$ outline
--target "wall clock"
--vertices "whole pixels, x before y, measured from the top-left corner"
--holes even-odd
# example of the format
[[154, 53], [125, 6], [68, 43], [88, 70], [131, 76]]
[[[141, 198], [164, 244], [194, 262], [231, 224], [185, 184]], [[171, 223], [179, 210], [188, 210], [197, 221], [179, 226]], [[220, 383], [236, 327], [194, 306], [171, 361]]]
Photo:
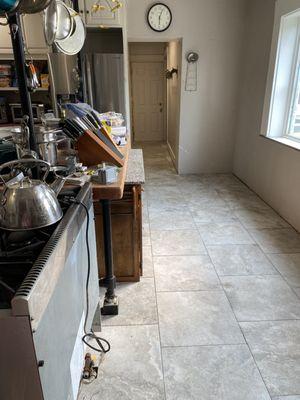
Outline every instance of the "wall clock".
[[147, 19], [148, 23], [152, 30], [153, 30], [157, 32], [162, 32], [168, 29], [171, 24], [172, 20], [172, 14], [170, 8], [166, 5], [162, 3], [155, 3], [155, 4], [151, 6], [148, 12]]

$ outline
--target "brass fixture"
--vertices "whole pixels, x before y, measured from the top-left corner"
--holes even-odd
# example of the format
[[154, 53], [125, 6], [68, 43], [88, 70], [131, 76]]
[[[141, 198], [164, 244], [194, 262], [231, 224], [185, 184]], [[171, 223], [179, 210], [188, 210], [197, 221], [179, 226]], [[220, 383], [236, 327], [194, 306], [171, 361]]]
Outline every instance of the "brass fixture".
[[171, 70], [169, 70], [167, 69], [166, 73], [166, 77], [167, 79], [171, 79], [173, 78], [173, 74], [177, 74], [178, 76], [178, 69], [173, 67]]
[[[92, 13], [94, 13], [104, 11], [109, 11], [113, 13], [117, 12], [117, 10], [121, 8], [124, 5], [118, 0], [98, 0], [92, 7]], [[105, 5], [103, 4], [101, 3], [105, 3]]]

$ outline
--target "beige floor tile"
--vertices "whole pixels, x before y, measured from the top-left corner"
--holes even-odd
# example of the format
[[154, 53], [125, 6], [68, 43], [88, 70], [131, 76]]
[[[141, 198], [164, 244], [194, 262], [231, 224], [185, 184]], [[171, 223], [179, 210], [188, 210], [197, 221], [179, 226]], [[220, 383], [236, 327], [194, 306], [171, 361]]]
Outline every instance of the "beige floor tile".
[[242, 225], [238, 222], [216, 222], [214, 223], [197, 223], [197, 226], [205, 245], [212, 245], [235, 244], [252, 244], [255, 242], [252, 238]]
[[157, 312], [156, 303], [154, 282], [153, 278], [141, 278], [141, 281], [136, 283], [121, 283], [117, 285], [116, 291], [119, 301], [119, 314], [116, 316], [102, 316], [102, 322], [103, 326], [130, 325], [148, 325], [157, 323]]
[[143, 246], [143, 277], [145, 278], [150, 277], [154, 277], [153, 259], [152, 254], [152, 247], [150, 246]]
[[246, 323], [241, 324], [243, 331], [259, 369], [272, 397], [277, 396], [291, 395], [300, 393], [300, 321], [279, 321], [277, 322], [268, 322]]
[[266, 209], [249, 209], [243, 208], [245, 209], [236, 210], [235, 213], [236, 216], [246, 228], [254, 229], [267, 228], [290, 228], [290, 225], [284, 220], [276, 213], [272, 210]]
[[221, 290], [221, 286], [210, 259], [207, 255], [200, 255], [196, 256], [166, 256], [154, 257], [154, 264], [156, 288], [157, 291], [172, 291], [207, 290]]
[[265, 253], [300, 253], [300, 234], [291, 228], [284, 228], [282, 229], [255, 229], [249, 230], [251, 235], [260, 246]]
[[295, 254], [271, 254], [268, 256], [271, 261], [278, 271], [283, 276], [290, 286], [297, 288], [298, 286], [300, 289], [300, 252]]
[[185, 348], [164, 348], [162, 351], [165, 375], [166, 395], [168, 400], [254, 400], [270, 400], [270, 397], [252, 357], [251, 353], [246, 345], [235, 345], [231, 346], [205, 346]]
[[176, 211], [168, 211], [170, 210], [164, 211], [156, 210], [151, 209], [149, 213], [150, 229], [153, 230], [169, 230], [192, 229], [196, 229], [195, 223], [189, 211], [188, 210]]
[[300, 319], [300, 303], [299, 299], [281, 276], [273, 275], [259, 276], [230, 276], [220, 277], [222, 283], [238, 321], [282, 320], [295, 319]]
[[163, 347], [178, 346], [213, 345], [230, 344], [237, 344], [244, 343], [244, 340], [228, 301], [224, 293], [217, 291], [201, 291], [197, 292], [161, 292], [157, 293], [160, 332], [161, 336], [161, 343]]
[[237, 218], [229, 207], [225, 204], [219, 205], [215, 205], [207, 204], [203, 206], [193, 204], [189, 203], [188, 207], [194, 219], [197, 224], [209, 223], [230, 222], [238, 222]]
[[260, 275], [279, 274], [267, 257], [262, 251], [258, 245], [249, 244], [251, 245], [225, 245], [207, 246], [207, 250], [213, 262], [217, 272], [220, 276], [229, 275]]
[[202, 241], [200, 236], [197, 230], [178, 230], [170, 231], [152, 230], [151, 233], [152, 250], [153, 256], [166, 255], [191, 255], [206, 254], [207, 252]]
[[151, 326], [137, 326], [105, 327], [99, 336], [105, 337], [111, 344], [111, 351], [106, 354], [104, 362], [100, 365], [98, 379], [89, 385], [83, 385], [78, 400], [155, 400], [165, 400], [164, 389], [158, 327], [155, 325]]

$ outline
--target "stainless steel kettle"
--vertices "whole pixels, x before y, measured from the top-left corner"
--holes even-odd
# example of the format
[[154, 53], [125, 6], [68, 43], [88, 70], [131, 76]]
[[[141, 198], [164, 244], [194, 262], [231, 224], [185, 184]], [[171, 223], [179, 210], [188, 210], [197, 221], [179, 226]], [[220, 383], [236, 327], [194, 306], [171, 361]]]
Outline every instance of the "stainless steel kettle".
[[63, 215], [62, 210], [58, 201], [57, 196], [63, 186], [65, 179], [61, 177], [57, 176], [52, 185], [48, 185], [45, 180], [50, 170], [50, 166], [46, 161], [31, 159], [17, 160], [0, 165], [0, 171], [6, 168], [13, 168], [26, 164], [31, 168], [39, 164], [47, 167], [42, 180], [34, 180], [27, 176], [21, 175], [21, 179], [15, 179], [5, 182], [0, 173], [0, 178], [4, 184], [4, 189], [0, 196], [0, 228], [7, 230], [16, 231], [30, 230], [37, 229], [51, 225], [55, 223], [61, 219]]

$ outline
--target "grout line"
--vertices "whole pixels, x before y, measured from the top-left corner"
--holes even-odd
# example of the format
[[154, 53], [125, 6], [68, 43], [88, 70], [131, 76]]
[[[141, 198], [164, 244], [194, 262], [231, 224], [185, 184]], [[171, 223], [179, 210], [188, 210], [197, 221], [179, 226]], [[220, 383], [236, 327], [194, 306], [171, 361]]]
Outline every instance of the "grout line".
[[297, 397], [298, 395], [300, 398], [300, 394], [297, 393], [297, 394], [280, 395], [276, 395], [270, 398], [273, 400], [275, 400], [279, 398], [282, 399], [287, 398], [287, 399], [288, 400], [288, 398], [293, 397]]
[[[264, 383], [266, 390], [268, 393], [271, 400], [271, 394], [263, 377], [261, 372], [259, 368], [252, 352], [249, 344], [246, 339], [245, 335], [239, 322], [235, 313], [232, 305], [220, 278], [217, 271], [215, 267], [215, 265], [212, 259], [209, 254], [209, 256], [211, 261], [214, 268], [215, 272], [217, 275], [224, 293], [227, 299], [229, 305], [237, 324], [238, 325], [243, 338], [244, 338], [245, 343], [247, 346], [252, 357], [254, 363], [261, 378], [263, 383]], [[204, 242], [204, 246], [205, 246], [207, 251], [208, 251], [206, 246]]]
[[158, 326], [158, 322], [154, 322], [156, 323], [146, 323], [136, 324], [138, 323], [132, 324], [114, 324], [116, 325], [104, 324], [102, 322], [102, 327], [114, 328], [121, 327], [132, 327], [149, 326]]
[[155, 323], [151, 324], [140, 324], [124, 325], [108, 325], [102, 326], [106, 328], [110, 328], [127, 327], [138, 327], [145, 326], [143, 327], [147, 326], [151, 327], [159, 325], [157, 324], [159, 323]]
[[195, 293], [200, 292], [198, 293], [209, 292], [214, 292], [219, 293], [217, 292], [222, 292], [223, 290], [220, 284], [220, 288], [212, 289], [190, 289], [184, 290], [186, 289], [167, 290], [157, 290], [157, 293], [188, 293], [190, 292]]
[[[299, 297], [295, 290], [298, 287], [291, 286], [293, 285], [289, 283], [288, 278], [287, 276], [283, 275], [273, 262], [270, 257], [271, 254], [268, 254], [264, 253], [267, 258], [270, 262], [274, 268], [278, 273], [284, 280], [290, 288], [295, 294], [298, 298]], [[300, 253], [279, 253], [285, 255], [299, 254]]]
[[[153, 258], [153, 252], [152, 233], [151, 228], [149, 233], [150, 235], [151, 250], [151, 254], [153, 273], [154, 288], [155, 294], [155, 299], [156, 311], [158, 332], [159, 342], [160, 355], [161, 361], [162, 373], [163, 385], [164, 395], [164, 399], [166, 400], [166, 391], [165, 376], [165, 372], [163, 356], [162, 351], [162, 343], [161, 338], [160, 323], [158, 309], [157, 295], [156, 284], [156, 280], [154, 267]], [[147, 213], [149, 222], [150, 222], [149, 215], [149, 208], [147, 203]]]
[[227, 343], [221, 344], [223, 343], [217, 344], [207, 344], [199, 345], [201, 344], [195, 345], [177, 345], [179, 346], [173, 345], [166, 345], [162, 346], [164, 350], [165, 349], [171, 349], [184, 348], [182, 349], [189, 348], [203, 348], [212, 347], [216, 348], [221, 347], [227, 347], [225, 346], [232, 347], [239, 347], [243, 346], [244, 347], [248, 347], [247, 343], [243, 342], [239, 343]]
[[239, 324], [248, 323], [268, 323], [285, 322], [295, 322], [300, 321], [300, 318], [290, 318], [286, 319], [280, 319], [266, 320], [247, 320], [243, 321], [239, 320], [238, 321]]

